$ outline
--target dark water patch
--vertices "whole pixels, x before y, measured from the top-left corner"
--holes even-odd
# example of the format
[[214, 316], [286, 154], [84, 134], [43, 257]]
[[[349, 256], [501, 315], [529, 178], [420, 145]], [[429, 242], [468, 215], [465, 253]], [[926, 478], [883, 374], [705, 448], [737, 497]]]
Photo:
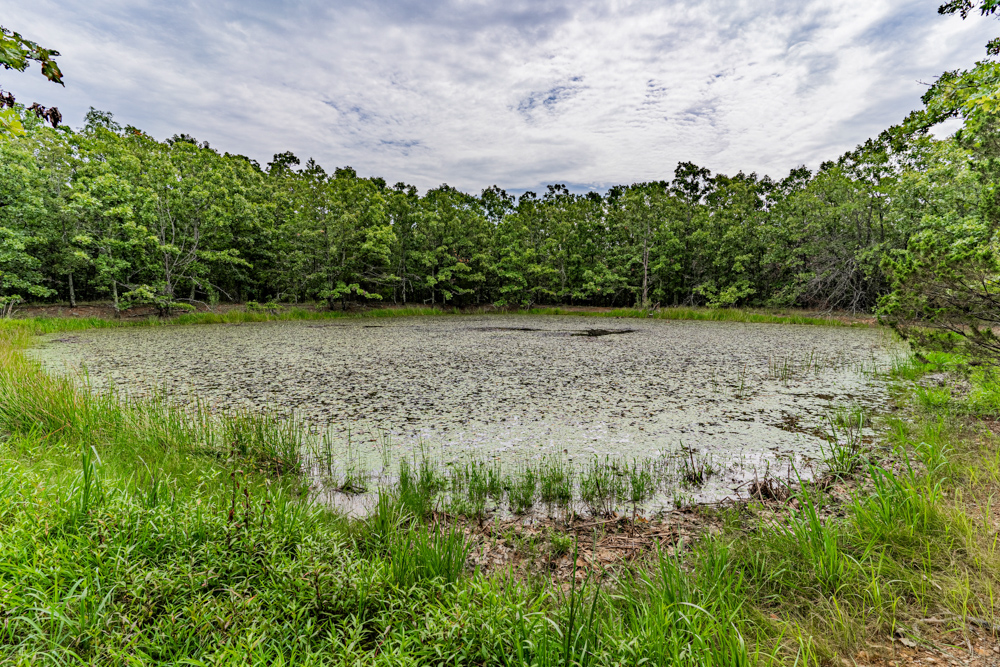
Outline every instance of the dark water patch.
[[502, 331], [525, 332], [540, 332], [546, 334], [568, 334], [572, 336], [585, 337], [599, 337], [613, 335], [632, 333], [636, 329], [585, 329], [581, 330], [577, 329], [544, 329], [532, 327], [495, 326], [497, 327], [476, 327], [470, 329], [477, 331]]
[[471, 330], [482, 331], [507, 331], [530, 332], [542, 331], [542, 329], [527, 327], [476, 327]]
[[820, 440], [827, 440], [829, 437], [829, 433], [813, 422], [807, 426], [803, 424], [803, 416], [787, 412], [784, 412], [780, 421], [773, 425], [786, 432], [807, 435]]
[[625, 334], [634, 332], [634, 329], [618, 329], [614, 330], [600, 329], [586, 329], [571, 335], [576, 336], [599, 337], [603, 336]]

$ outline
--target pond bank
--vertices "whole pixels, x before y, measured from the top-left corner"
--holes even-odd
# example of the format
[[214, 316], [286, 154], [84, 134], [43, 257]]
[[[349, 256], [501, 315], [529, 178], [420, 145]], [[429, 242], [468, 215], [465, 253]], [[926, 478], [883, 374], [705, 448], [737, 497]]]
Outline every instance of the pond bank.
[[202, 305], [190, 313], [181, 313], [165, 318], [157, 317], [153, 310], [140, 308], [117, 314], [108, 303], [82, 303], [75, 307], [57, 304], [40, 304], [21, 307], [15, 312], [15, 319], [24, 323], [32, 323], [41, 334], [82, 327], [155, 326], [165, 324], [225, 323], [368, 317], [404, 317], [412, 315], [480, 315], [487, 314], [564, 315], [582, 317], [596, 317], [750, 322], [784, 324], [804, 324], [822, 326], [875, 326], [877, 322], [872, 315], [792, 309], [763, 309], [672, 307], [644, 309], [573, 306], [557, 306], [522, 309], [497, 308], [492, 306], [470, 307], [464, 309], [420, 306], [386, 306], [374, 307], [368, 304], [355, 304], [347, 310], [330, 310], [318, 304], [278, 304], [274, 307], [251, 304], [221, 304], [210, 307]]

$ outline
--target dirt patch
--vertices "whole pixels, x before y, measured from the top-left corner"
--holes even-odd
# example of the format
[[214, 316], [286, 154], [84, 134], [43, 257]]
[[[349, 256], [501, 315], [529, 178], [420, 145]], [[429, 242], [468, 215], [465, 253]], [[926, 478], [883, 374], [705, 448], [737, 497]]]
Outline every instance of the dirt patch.
[[965, 623], [958, 617], [947, 616], [943, 618], [933, 617], [917, 620], [907, 625], [901, 625], [897, 633], [882, 643], [872, 643], [864, 650], [858, 651], [851, 660], [844, 658], [841, 662], [842, 667], [902, 667], [917, 666], [946, 667], [950, 666], [995, 667], [1000, 664], [1000, 644], [996, 635], [977, 626], [972, 622]]
[[676, 510], [654, 520], [617, 514], [609, 518], [591, 518], [575, 515], [567, 519], [545, 519], [526, 521], [520, 518], [496, 519], [479, 522], [439, 515], [440, 521], [457, 521], [475, 545], [468, 564], [485, 573], [502, 571], [526, 578], [541, 576], [548, 578], [556, 585], [568, 585], [575, 576], [580, 581], [588, 575], [602, 577], [610, 575], [621, 568], [644, 565], [659, 552], [669, 554], [692, 544], [701, 534], [720, 532], [723, 524], [723, 509], [739, 510], [739, 504], [729, 503], [722, 506], [694, 506]]

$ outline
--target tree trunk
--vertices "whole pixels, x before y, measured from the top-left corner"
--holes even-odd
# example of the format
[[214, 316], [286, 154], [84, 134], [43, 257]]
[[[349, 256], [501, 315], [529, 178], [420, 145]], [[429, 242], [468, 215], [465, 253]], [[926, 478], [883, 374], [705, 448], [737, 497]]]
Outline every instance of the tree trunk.
[[644, 247], [643, 260], [643, 272], [642, 295], [642, 308], [648, 307], [648, 264], [649, 256], [648, 247]]
[[171, 302], [173, 301], [174, 287], [171, 280], [172, 276], [168, 275], [163, 291], [164, 298], [162, 302], [156, 304], [159, 316], [164, 317], [169, 316], [171, 312]]
[[73, 274], [71, 271], [68, 275], [68, 283], [69, 293], [70, 307], [75, 308], [76, 306], [75, 291], [74, 287]]
[[112, 283], [113, 303], [114, 310], [116, 317], [120, 314], [119, 297], [117, 287], [117, 281], [113, 279]]

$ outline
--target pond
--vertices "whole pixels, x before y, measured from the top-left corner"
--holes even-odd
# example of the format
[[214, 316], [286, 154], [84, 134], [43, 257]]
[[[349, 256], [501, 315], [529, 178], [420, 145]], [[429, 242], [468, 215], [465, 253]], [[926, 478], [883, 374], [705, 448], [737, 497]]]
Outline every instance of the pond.
[[697, 501], [735, 495], [742, 484], [765, 471], [810, 475], [823, 455], [831, 413], [840, 408], [878, 411], [888, 400], [881, 374], [895, 354], [884, 332], [867, 328], [551, 316], [487, 315], [334, 320], [100, 330], [50, 336], [32, 352], [50, 371], [76, 373], [85, 368], [95, 389], [110, 386], [134, 396], [162, 390], [179, 402], [199, 398], [221, 408], [253, 407], [295, 415], [326, 435], [327, 454], [391, 475], [399, 460], [427, 456], [444, 465], [495, 460], [508, 467], [553, 458], [577, 467], [597, 459], [702, 461], [718, 474], [688, 494]]

